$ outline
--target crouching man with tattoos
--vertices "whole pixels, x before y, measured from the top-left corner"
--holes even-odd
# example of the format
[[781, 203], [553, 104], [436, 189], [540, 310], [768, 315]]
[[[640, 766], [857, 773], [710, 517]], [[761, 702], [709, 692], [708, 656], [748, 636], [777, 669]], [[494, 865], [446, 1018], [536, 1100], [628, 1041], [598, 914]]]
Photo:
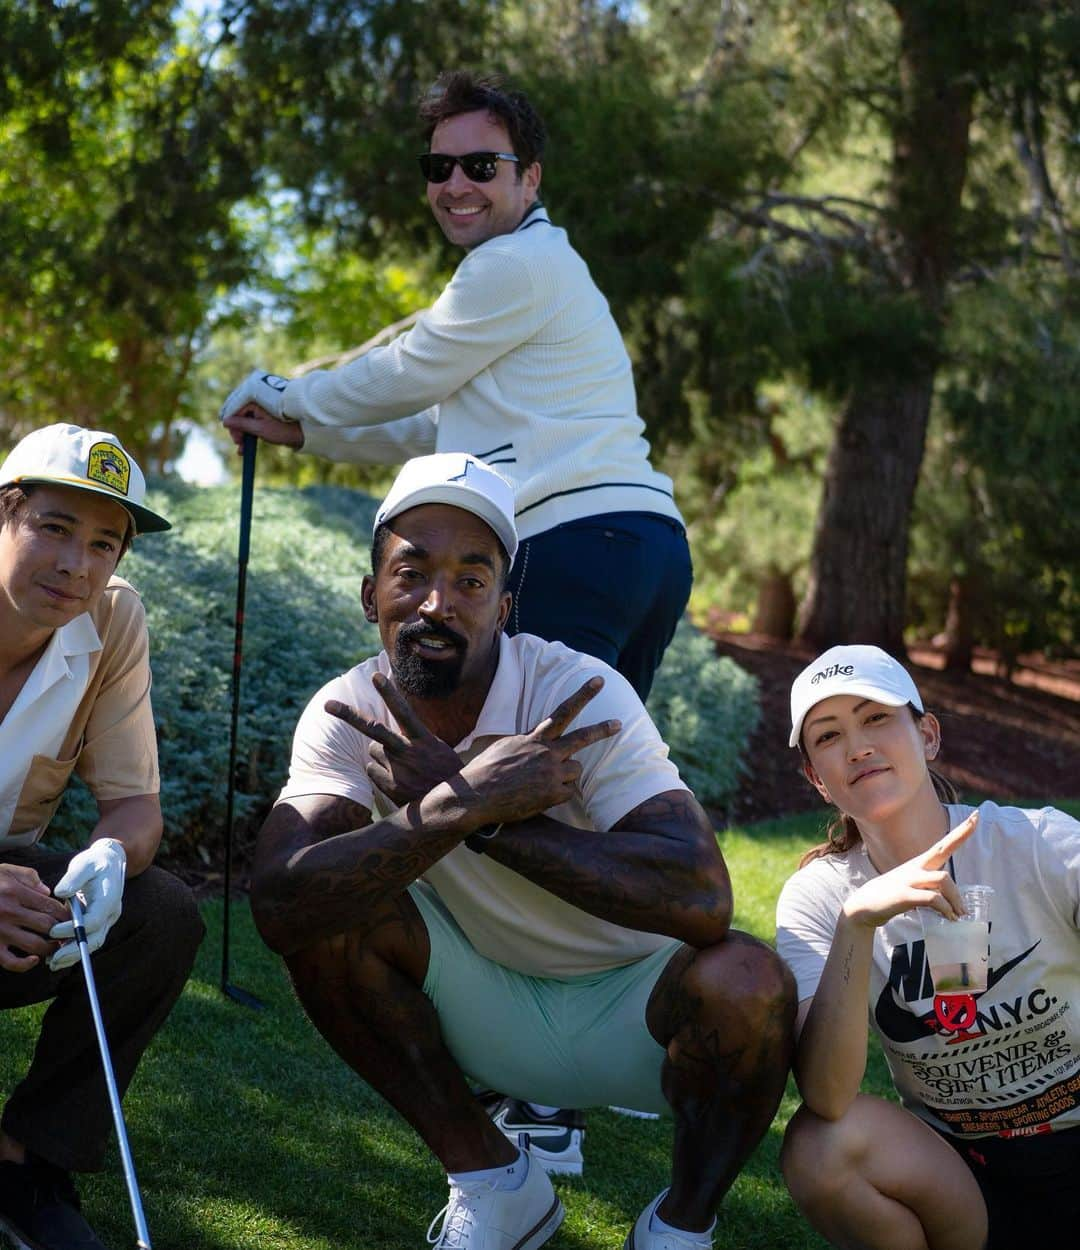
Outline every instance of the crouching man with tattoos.
[[379, 626], [384, 651], [328, 684], [310, 703], [296, 730], [289, 780], [259, 836], [253, 887], [254, 914], [265, 941], [285, 958], [303, 1007], [339, 1055], [410, 1122], [449, 1174], [450, 1199], [428, 1233], [441, 1250], [535, 1250], [554, 1236], [564, 1212], [545, 1171], [503, 1135], [471, 1093], [465, 1074], [518, 1098], [558, 1106], [623, 1105], [675, 1115], [672, 1181], [644, 1210], [626, 1238], [625, 1250], [690, 1250], [711, 1245], [717, 1206], [772, 1119], [786, 1081], [795, 1001], [790, 976], [770, 948], [730, 928], [730, 882], [709, 821], [667, 757], [667, 749], [629, 683], [602, 662], [528, 634], [503, 634], [511, 598], [504, 588], [517, 545], [511, 488], [497, 472], [464, 453], [442, 453], [406, 463], [376, 516], [371, 573], [362, 583], [364, 613]]

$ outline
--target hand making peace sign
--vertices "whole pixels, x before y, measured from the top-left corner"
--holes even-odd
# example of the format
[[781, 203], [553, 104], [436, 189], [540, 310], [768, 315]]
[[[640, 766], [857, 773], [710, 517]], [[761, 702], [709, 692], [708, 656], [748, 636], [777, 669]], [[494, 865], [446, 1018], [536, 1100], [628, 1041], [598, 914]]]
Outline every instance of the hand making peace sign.
[[927, 850], [866, 883], [853, 893], [844, 904], [844, 913], [851, 920], [870, 927], [878, 927], [896, 915], [917, 907], [930, 907], [949, 919], [955, 919], [964, 910], [956, 884], [945, 867], [950, 856], [974, 831], [979, 816], [976, 810]]
[[567, 732], [567, 728], [604, 686], [603, 677], [593, 675], [529, 733], [507, 736], [487, 747], [461, 769], [462, 777], [476, 794], [483, 812], [483, 823], [510, 823], [528, 818], [567, 801], [575, 792], [583, 768], [574, 754], [593, 744], [620, 732], [621, 722], [613, 719]]
[[325, 710], [373, 740], [369, 753], [370, 762], [366, 770], [369, 781], [400, 807], [421, 797], [460, 770], [461, 760], [453, 749], [424, 726], [405, 698], [383, 674], [375, 674], [372, 683], [403, 732], [398, 733], [379, 722], [365, 719], [357, 711], [335, 700], [326, 701]]
[[535, 815], [572, 797], [582, 766], [573, 756], [585, 747], [619, 732], [622, 723], [612, 719], [568, 733], [564, 732], [604, 685], [602, 676], [591, 677], [529, 733], [504, 737], [484, 749], [464, 766], [454, 750], [424, 726], [403, 696], [380, 673], [372, 681], [403, 732], [398, 733], [383, 724], [363, 717], [355, 710], [335, 700], [326, 701], [325, 710], [373, 740], [367, 774], [370, 780], [398, 806], [422, 797], [436, 785], [460, 773], [482, 816], [478, 824], [507, 823]]

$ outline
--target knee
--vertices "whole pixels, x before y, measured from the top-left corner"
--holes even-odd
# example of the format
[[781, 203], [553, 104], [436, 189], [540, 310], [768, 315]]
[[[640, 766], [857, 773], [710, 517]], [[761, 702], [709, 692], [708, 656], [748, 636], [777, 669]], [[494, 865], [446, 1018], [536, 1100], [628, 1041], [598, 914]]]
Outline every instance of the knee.
[[842, 1191], [850, 1182], [857, 1149], [851, 1125], [844, 1117], [838, 1121], [827, 1121], [817, 1116], [804, 1105], [797, 1110], [788, 1125], [781, 1148], [780, 1164], [785, 1183], [796, 1205], [805, 1212], [819, 1206], [832, 1207], [839, 1201]]
[[144, 943], [159, 955], [163, 950], [168, 951], [178, 962], [186, 958], [189, 968], [205, 932], [205, 926], [191, 889], [172, 873], [153, 865], [126, 883], [122, 916], [138, 931], [140, 944]]
[[[881, 1143], [907, 1141], [900, 1131], [909, 1118], [900, 1108], [874, 1097], [860, 1094], [846, 1113], [836, 1120], [825, 1120], [803, 1104], [792, 1118], [785, 1133], [780, 1160], [783, 1177], [796, 1204], [811, 1217], [816, 1210], [828, 1211], [843, 1205], [850, 1195], [853, 1179], [870, 1177], [879, 1167]], [[890, 1165], [893, 1175], [898, 1174], [895, 1165]]]
[[787, 966], [769, 945], [738, 931], [730, 931], [724, 940], [699, 952], [684, 975], [684, 987], [687, 997], [700, 1003], [702, 1008], [729, 1029], [742, 1019], [748, 1027], [762, 1031], [767, 1024], [770, 1031], [778, 1029], [784, 1035], [793, 1039], [796, 1008], [795, 980]]

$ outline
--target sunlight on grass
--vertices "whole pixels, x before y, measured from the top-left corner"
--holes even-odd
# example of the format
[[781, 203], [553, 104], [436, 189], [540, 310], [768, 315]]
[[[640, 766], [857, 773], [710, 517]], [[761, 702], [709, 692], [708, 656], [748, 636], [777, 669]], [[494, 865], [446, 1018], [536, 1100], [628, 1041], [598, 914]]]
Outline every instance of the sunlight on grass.
[[[203, 905], [208, 930], [195, 973], [167, 1024], [146, 1055], [124, 1105], [128, 1129], [154, 1245], [180, 1250], [417, 1250], [431, 1216], [445, 1203], [445, 1178], [414, 1132], [333, 1054], [300, 1012], [282, 965], [257, 939], [246, 904], [233, 907], [231, 980], [263, 999], [267, 1009], [255, 1012], [225, 999], [218, 990], [222, 906], [218, 900]], [[556, 1182], [568, 1214], [551, 1250], [618, 1250], [638, 1213], [667, 1181], [672, 1122], [632, 1120], [602, 1109], [589, 1112], [584, 1178]], [[722, 1206], [715, 1242], [727, 1250], [824, 1250], [825, 1245], [796, 1214], [780, 1178], [778, 1159], [783, 1130], [799, 1102], [791, 1081], [777, 1117]], [[823, 837], [823, 812], [718, 833], [734, 884], [736, 926], [772, 943], [776, 894], [804, 851]], [[133, 1245], [132, 1223], [116, 1149], [112, 1150], [106, 1172], [79, 1182], [88, 1216], [107, 1245]], [[9, 1090], [29, 1063], [43, 1007], [0, 1012], [0, 1073]], [[889, 1080], [878, 1050], [872, 1045], [865, 1088], [884, 1096]], [[1060, 803], [1060, 807], [1080, 815], [1080, 801]]]

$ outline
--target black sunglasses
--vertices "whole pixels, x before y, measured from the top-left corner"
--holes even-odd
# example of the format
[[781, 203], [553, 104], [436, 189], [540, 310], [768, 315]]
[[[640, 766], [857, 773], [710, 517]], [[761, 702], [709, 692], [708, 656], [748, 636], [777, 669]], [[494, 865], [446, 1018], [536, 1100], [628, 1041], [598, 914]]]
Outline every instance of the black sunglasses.
[[492, 181], [496, 177], [498, 160], [518, 163], [518, 158], [512, 154], [483, 151], [459, 155], [424, 153], [418, 157], [423, 176], [430, 183], [438, 184], [447, 182], [452, 175], [455, 164], [460, 166], [466, 178], [473, 182], [483, 183]]

